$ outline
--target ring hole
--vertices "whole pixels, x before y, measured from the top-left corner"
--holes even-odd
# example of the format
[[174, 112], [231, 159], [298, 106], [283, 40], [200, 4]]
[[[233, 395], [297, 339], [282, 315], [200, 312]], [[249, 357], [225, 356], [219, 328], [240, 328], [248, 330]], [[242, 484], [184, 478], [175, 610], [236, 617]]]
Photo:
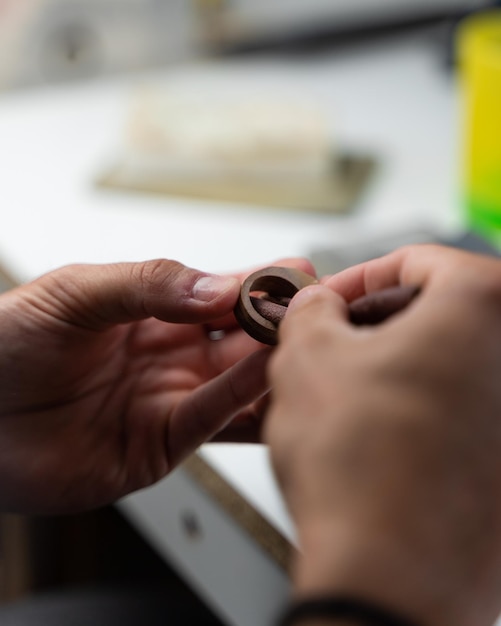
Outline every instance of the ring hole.
[[251, 298], [263, 299], [272, 303], [287, 307], [290, 303], [291, 297], [288, 296], [278, 295], [262, 291], [252, 291], [248, 293]]
[[258, 298], [266, 298], [270, 295], [267, 292], [258, 290], [253, 290], [249, 292], [249, 296], [251, 297]]

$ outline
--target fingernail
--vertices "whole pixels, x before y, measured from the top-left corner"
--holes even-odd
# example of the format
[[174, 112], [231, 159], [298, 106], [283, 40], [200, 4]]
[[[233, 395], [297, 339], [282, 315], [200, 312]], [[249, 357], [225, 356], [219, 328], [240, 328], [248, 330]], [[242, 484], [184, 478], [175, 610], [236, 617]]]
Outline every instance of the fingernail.
[[229, 276], [207, 275], [200, 278], [193, 286], [192, 294], [194, 299], [205, 302], [209, 302], [219, 297], [223, 293], [234, 289], [239, 286], [238, 279]]

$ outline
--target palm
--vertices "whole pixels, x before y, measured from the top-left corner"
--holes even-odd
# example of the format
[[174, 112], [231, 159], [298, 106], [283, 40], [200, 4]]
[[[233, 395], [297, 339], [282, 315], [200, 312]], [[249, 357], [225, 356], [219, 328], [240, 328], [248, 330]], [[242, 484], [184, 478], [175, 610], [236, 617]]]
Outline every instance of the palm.
[[[218, 375], [249, 352], [250, 342], [239, 332], [230, 333], [221, 341], [210, 340], [203, 326], [170, 324], [152, 318], [101, 332], [70, 327], [62, 331], [58, 324], [48, 325], [31, 346], [31, 360], [19, 354], [20, 371], [15, 372], [16, 380], [10, 380], [11, 387], [31, 390], [30, 395], [14, 394], [15, 400], [4, 413], [0, 426], [3, 441], [17, 451], [15, 463], [27, 469], [22, 473], [7, 470], [10, 489], [15, 482], [26, 498], [27, 491], [33, 490], [30, 498], [34, 507], [41, 484], [50, 485], [50, 492], [39, 493], [44, 508], [66, 509], [94, 507], [113, 500], [132, 490], [148, 485], [165, 475], [170, 468], [200, 443], [196, 423], [190, 415], [183, 425], [183, 414], [191, 393]], [[36, 477], [28, 470], [32, 466]]]

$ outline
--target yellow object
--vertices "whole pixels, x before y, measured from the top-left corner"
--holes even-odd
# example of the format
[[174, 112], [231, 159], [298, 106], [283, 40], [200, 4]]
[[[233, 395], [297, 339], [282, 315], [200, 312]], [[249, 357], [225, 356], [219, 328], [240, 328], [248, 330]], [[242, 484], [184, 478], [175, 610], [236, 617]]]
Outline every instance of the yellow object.
[[496, 239], [501, 236], [501, 10], [494, 10], [472, 16], [464, 20], [459, 28], [457, 41], [463, 96], [464, 115], [463, 124], [464, 157], [463, 170], [463, 190], [468, 219], [472, 227], [485, 233], [495, 235]]

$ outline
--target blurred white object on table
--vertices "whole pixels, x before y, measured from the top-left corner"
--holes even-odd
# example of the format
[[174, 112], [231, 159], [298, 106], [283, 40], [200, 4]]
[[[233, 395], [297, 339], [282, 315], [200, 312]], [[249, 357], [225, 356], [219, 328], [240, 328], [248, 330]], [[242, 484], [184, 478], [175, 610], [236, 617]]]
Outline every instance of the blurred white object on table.
[[322, 177], [327, 175], [333, 151], [325, 118], [313, 104], [276, 98], [272, 96], [256, 97], [238, 96], [221, 98], [204, 95], [178, 94], [152, 87], [139, 91], [133, 104], [126, 133], [125, 157], [129, 165], [140, 170], [149, 170], [167, 177], [263, 177], [267, 178], [286, 177]]
[[299, 94], [291, 95], [270, 91], [259, 93], [236, 89], [223, 94], [216, 91], [199, 89], [194, 82], [186, 91], [165, 88], [160, 85], [140, 88], [133, 97], [119, 154], [113, 167], [100, 176], [98, 184], [109, 189], [151, 193], [158, 195], [197, 198], [218, 202], [276, 208], [339, 213], [351, 210], [363, 191], [375, 166], [375, 159], [365, 154], [338, 153], [332, 135], [332, 124], [317, 105]]

